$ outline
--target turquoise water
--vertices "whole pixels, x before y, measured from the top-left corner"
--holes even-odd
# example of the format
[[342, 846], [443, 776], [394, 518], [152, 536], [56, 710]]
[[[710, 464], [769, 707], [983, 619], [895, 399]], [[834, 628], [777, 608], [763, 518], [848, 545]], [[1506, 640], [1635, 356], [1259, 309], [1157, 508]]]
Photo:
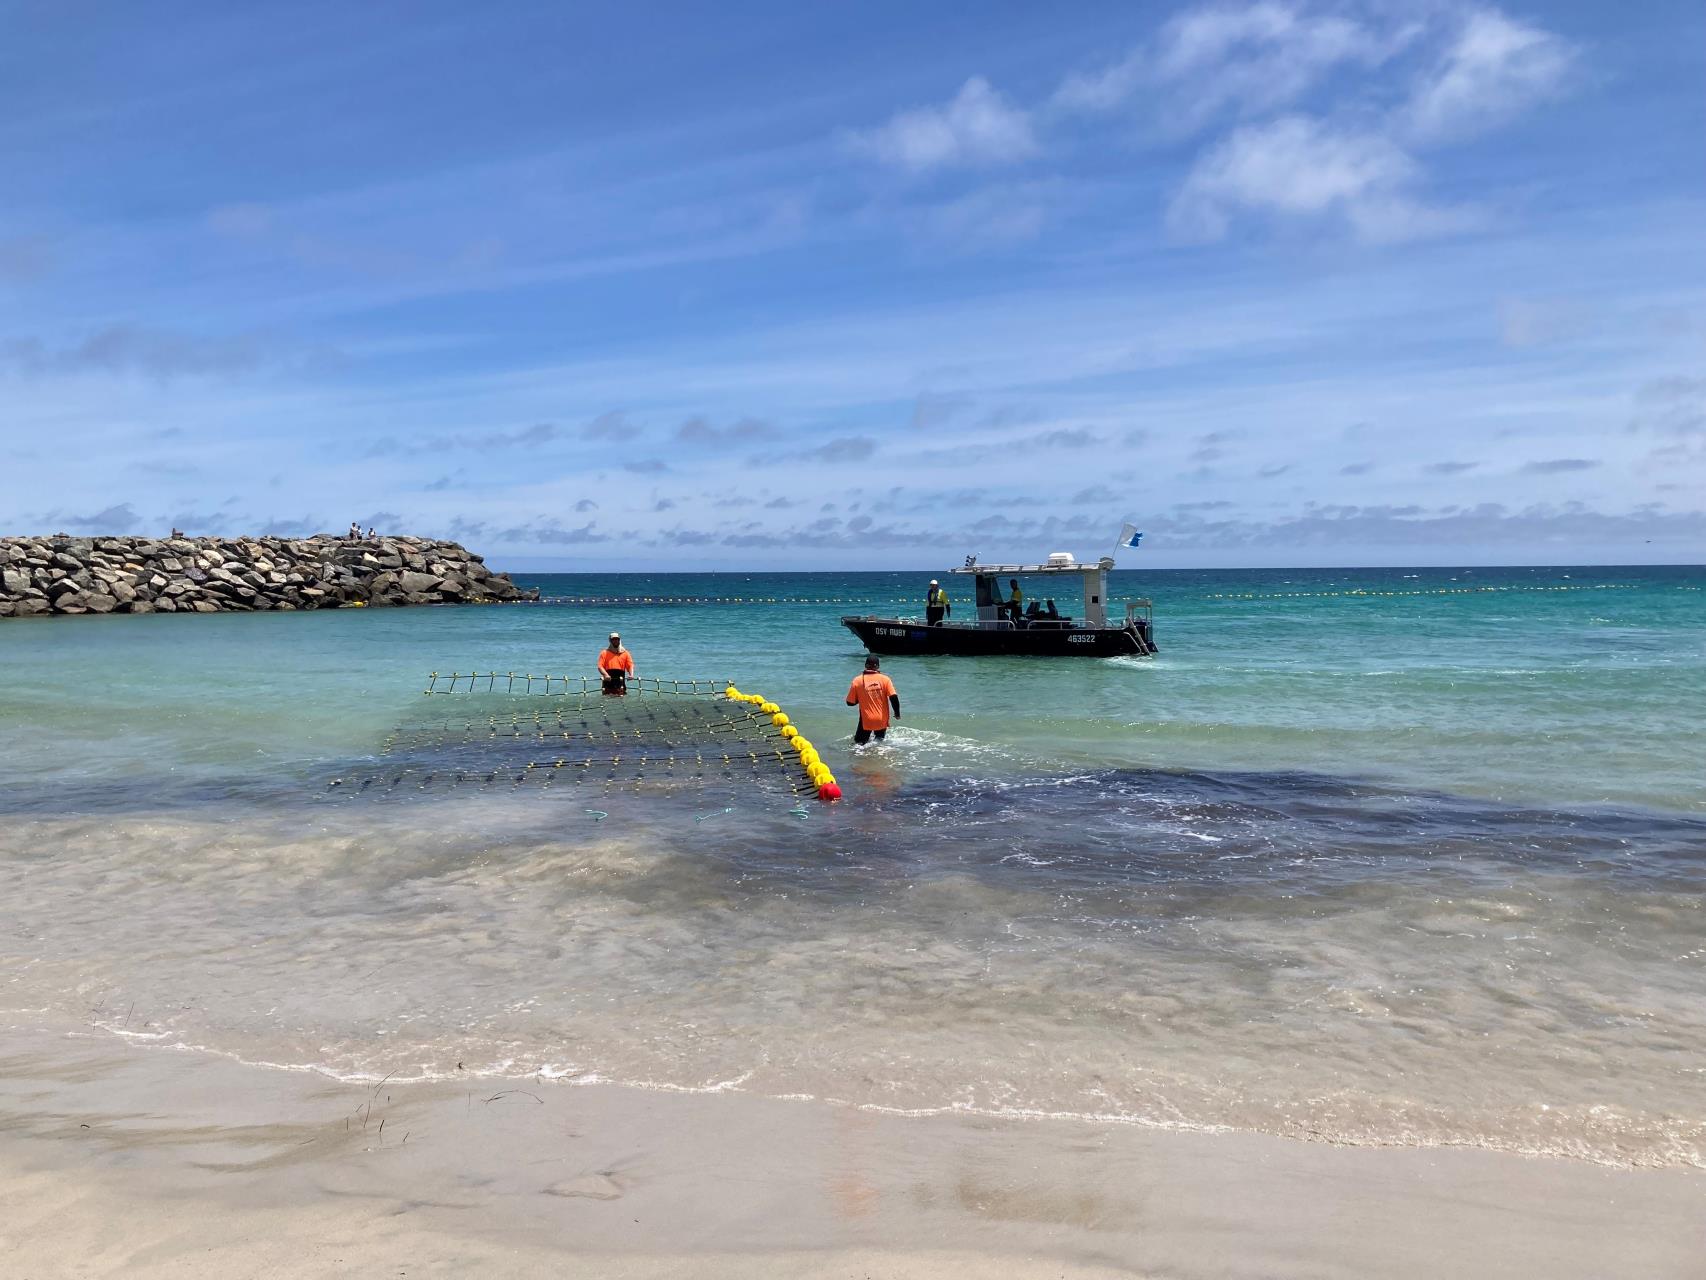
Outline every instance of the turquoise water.
[[[927, 574], [522, 576], [558, 602], [536, 606], [30, 620], [0, 624], [0, 809], [0, 1009], [17, 1024], [71, 1016], [147, 1042], [350, 1076], [478, 1072], [757, 1092], [911, 1111], [955, 1109], [1265, 1131], [1352, 1142], [1463, 1143], [1628, 1164], [1702, 1164], [1706, 1147], [1706, 569], [1519, 569], [1117, 573], [1113, 596], [1155, 599], [1156, 660], [888, 659], [905, 714], [884, 746], [853, 753], [844, 692], [863, 655], [839, 616], [917, 612]], [[574, 769], [541, 784], [387, 753], [400, 727], [534, 715], [541, 699], [422, 697], [429, 673], [471, 670], [583, 675], [609, 629], [620, 627], [643, 675], [726, 679], [775, 699], [823, 751], [847, 799], [799, 813], [792, 785], [766, 770], [676, 781]]]
[[[1114, 598], [1155, 597], [1160, 658], [1071, 663], [1024, 660], [891, 659], [912, 739], [904, 767], [1111, 765], [1169, 769], [1311, 769], [1519, 802], [1648, 805], [1698, 812], [1706, 808], [1706, 572], [1698, 569], [1555, 569], [1116, 573]], [[847, 736], [842, 696], [863, 652], [836, 620], [844, 613], [916, 612], [924, 575], [521, 575], [549, 596], [731, 600], [717, 605], [640, 604], [208, 617], [193, 630], [152, 618], [18, 624], [0, 634], [12, 675], [0, 712], [30, 732], [11, 736], [0, 764], [28, 772], [194, 770], [234, 760], [256, 769], [364, 750], [438, 670], [589, 672], [605, 630], [622, 629], [643, 673], [728, 679], [771, 695], [825, 744]]]

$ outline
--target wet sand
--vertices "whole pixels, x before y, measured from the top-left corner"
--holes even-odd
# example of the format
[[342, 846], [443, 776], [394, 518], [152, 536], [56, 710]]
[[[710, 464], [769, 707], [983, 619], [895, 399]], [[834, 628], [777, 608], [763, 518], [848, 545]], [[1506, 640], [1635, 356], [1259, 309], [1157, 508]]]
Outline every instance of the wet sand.
[[1201, 1134], [1067, 1121], [888, 1115], [818, 1103], [535, 1081], [360, 1085], [192, 1053], [135, 1047], [96, 1031], [8, 1032], [0, 1041], [0, 1265], [7, 1276], [410, 1276], [1165, 1277], [1706, 1276], [1706, 1176], [1692, 1169], [1624, 1170], [1476, 1150], [1347, 1148], [1247, 1134]]

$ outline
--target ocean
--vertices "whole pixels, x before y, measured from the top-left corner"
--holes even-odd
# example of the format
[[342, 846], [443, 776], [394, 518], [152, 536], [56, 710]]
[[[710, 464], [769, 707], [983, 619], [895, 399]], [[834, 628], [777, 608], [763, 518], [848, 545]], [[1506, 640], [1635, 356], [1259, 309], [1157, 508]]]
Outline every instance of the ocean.
[[[841, 614], [919, 612], [927, 573], [516, 576], [548, 597], [541, 605], [281, 614], [62, 618], [0, 623], [0, 1026], [89, 1028], [145, 1046], [362, 1080], [519, 1077], [816, 1100], [901, 1114], [953, 1112], [1268, 1134], [1355, 1145], [1462, 1145], [1626, 1166], [1706, 1165], [1706, 568], [1568, 568], [1117, 572], [1112, 596], [1155, 601], [1155, 660], [885, 659], [904, 706], [888, 742], [854, 752], [845, 692], [863, 657]], [[613, 745], [609, 768], [484, 769], [464, 729], [560, 714], [551, 694], [422, 694], [434, 671], [586, 675], [610, 629], [620, 628], [643, 676], [727, 680], [772, 698], [819, 747], [846, 794], [836, 805], [804, 800], [781, 767], [675, 767]]]

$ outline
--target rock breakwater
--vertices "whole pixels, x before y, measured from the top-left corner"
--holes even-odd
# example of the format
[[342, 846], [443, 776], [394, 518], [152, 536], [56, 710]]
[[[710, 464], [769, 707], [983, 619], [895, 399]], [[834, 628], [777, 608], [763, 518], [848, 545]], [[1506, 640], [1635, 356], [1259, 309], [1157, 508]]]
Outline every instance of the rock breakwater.
[[55, 614], [250, 611], [508, 601], [537, 598], [537, 591], [517, 587], [507, 575], [488, 570], [482, 557], [453, 542], [407, 537], [358, 540], [321, 535], [304, 539], [272, 538], [17, 537], [0, 539], [0, 618]]

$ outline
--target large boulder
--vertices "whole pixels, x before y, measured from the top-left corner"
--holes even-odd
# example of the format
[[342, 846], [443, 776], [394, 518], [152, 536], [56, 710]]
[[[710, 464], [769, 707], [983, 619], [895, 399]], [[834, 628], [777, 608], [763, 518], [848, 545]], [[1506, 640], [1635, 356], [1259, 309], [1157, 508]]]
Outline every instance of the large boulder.
[[398, 584], [405, 593], [416, 594], [424, 596], [437, 586], [439, 579], [430, 573], [407, 570], [398, 575]]

